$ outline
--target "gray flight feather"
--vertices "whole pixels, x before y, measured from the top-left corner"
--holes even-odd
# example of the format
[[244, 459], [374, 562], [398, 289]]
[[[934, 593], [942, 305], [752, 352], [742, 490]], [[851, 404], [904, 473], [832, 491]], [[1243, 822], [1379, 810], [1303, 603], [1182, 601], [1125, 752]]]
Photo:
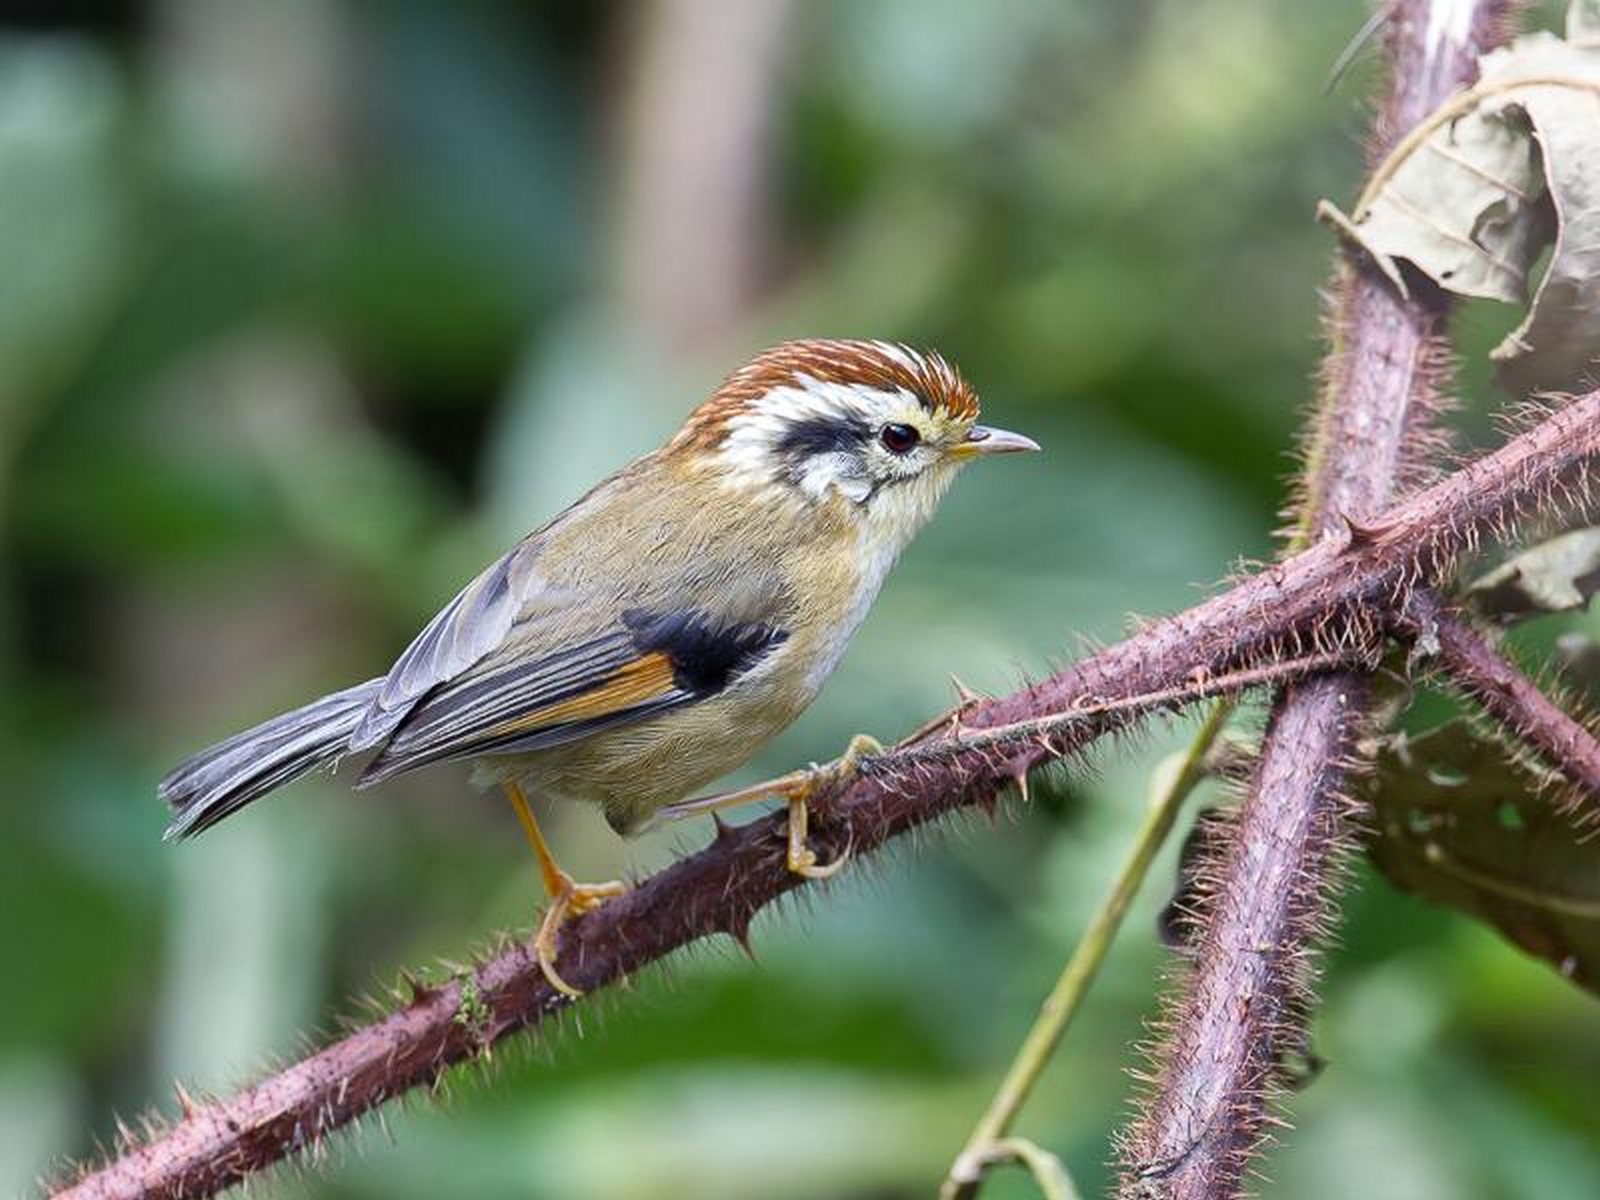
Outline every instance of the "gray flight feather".
[[349, 739], [352, 752], [370, 748], [385, 740], [425, 695], [475, 665], [505, 640], [521, 608], [519, 580], [527, 578], [529, 562], [537, 552], [536, 543], [528, 540], [500, 558], [463, 589], [432, 620], [399, 657], [383, 681], [381, 690]]
[[384, 681], [380, 677], [320, 699], [236, 735], [186, 760], [161, 781], [158, 792], [176, 814], [166, 833], [167, 839], [187, 837], [206, 829], [262, 795], [345, 753], [351, 733], [378, 695]]
[[[619, 627], [597, 638], [528, 662], [514, 659], [492, 670], [474, 671], [430, 693], [392, 731], [379, 754], [368, 766], [356, 784], [362, 788], [425, 763], [505, 749], [512, 739], [497, 737], [493, 731], [544, 705], [581, 694], [638, 655], [629, 630]], [[546, 731], [547, 745], [563, 740], [558, 731]], [[582, 736], [584, 723], [577, 723], [575, 735]]]

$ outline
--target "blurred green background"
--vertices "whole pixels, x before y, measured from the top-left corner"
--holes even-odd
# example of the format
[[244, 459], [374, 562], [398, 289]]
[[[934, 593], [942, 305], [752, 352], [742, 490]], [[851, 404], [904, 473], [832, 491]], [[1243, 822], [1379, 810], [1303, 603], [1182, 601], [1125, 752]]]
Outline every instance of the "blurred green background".
[[[357, 796], [325, 777], [299, 785], [190, 845], [164, 846], [154, 780], [181, 755], [305, 698], [374, 674], [479, 564], [669, 430], [737, 362], [765, 342], [806, 334], [883, 336], [940, 347], [979, 385], [993, 419], [1037, 436], [1049, 453], [970, 471], [902, 566], [816, 709], [750, 768], [749, 778], [834, 753], [854, 731], [899, 735], [951, 701], [951, 673], [977, 689], [1004, 690], [1149, 613], [1187, 604], [1243, 556], [1267, 555], [1311, 378], [1330, 238], [1310, 220], [1315, 199], [1355, 194], [1372, 54], [1328, 95], [1327, 71], [1367, 11], [1358, 0], [1003, 0], [670, 0], [633, 4], [298, 0], [47, 0], [8, 6], [0, 38], [0, 679], [0, 1193], [112, 1138], [115, 1115], [172, 1107], [170, 1081], [224, 1090], [297, 1053], [403, 966], [453, 958], [534, 916], [538, 883], [511, 814], [448, 767]], [[1186, 736], [1177, 726], [1102, 753], [1100, 772], [913, 841], [756, 925], [754, 964], [723, 943], [697, 950], [453, 1080], [446, 1103], [414, 1103], [334, 1143], [325, 1167], [281, 1171], [253, 1194], [266, 1197], [889, 1198], [931, 1195], [1123, 852], [1157, 761]], [[1393, 892], [1361, 871], [1314, 1034], [1328, 1068], [1295, 1103], [1298, 1128], [1267, 1164], [1272, 1196], [1422, 1199], [1600, 1196], [1600, 1008], [1482, 928]], [[1164, 960], [1152, 924], [1173, 873], [1169, 854], [1019, 1130], [1064, 1155], [1087, 1195], [1098, 1193]], [[580, 879], [647, 872], [707, 835], [698, 827], [622, 844], [591, 811], [557, 811], [549, 832]], [[1468, 311], [1463, 344], [1480, 352], [1515, 314]], [[1468, 425], [1495, 402], [1474, 359]], [[1020, 1175], [1001, 1172], [992, 1196], [1030, 1195]]]

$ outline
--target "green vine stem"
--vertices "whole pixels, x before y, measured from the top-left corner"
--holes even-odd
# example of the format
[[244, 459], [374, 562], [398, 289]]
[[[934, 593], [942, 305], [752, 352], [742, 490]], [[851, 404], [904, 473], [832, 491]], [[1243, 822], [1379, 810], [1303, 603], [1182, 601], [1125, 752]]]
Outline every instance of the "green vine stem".
[[[1207, 773], [1206, 757], [1236, 708], [1235, 699], [1217, 701], [1174, 772], [1156, 794], [1137, 833], [1128, 856], [1061, 973], [995, 1095], [954, 1162], [940, 1192], [940, 1200], [969, 1200], [977, 1194], [986, 1168], [998, 1162], [1021, 1160], [1040, 1178], [1040, 1174], [1026, 1155], [1017, 1154], [1008, 1133], [1082, 1003], [1155, 857], [1168, 838], [1186, 798]], [[1041, 1179], [1041, 1189], [1052, 1195]]]
[[1031, 1141], [1018, 1137], [1006, 1137], [992, 1144], [985, 1158], [984, 1166], [1018, 1163], [1027, 1169], [1046, 1200], [1080, 1200], [1080, 1195], [1059, 1158]]

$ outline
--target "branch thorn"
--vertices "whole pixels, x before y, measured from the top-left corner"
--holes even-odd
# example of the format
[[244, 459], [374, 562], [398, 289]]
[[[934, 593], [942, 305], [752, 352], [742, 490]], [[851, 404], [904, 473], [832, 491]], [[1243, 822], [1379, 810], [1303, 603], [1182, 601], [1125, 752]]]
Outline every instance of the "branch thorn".
[[959, 699], [960, 704], [963, 708], [983, 701], [983, 696], [969, 687], [959, 677], [952, 673], [949, 677]]
[[714, 844], [723, 844], [736, 837], [736, 827], [724, 820], [720, 813], [713, 811], [711, 817], [714, 827]]
[[401, 975], [402, 983], [409, 995], [407, 1002], [410, 1006], [420, 1006], [431, 1000], [437, 995], [438, 989], [427, 984], [420, 977], [409, 970], [402, 970]]
[[1388, 527], [1383, 525], [1360, 523], [1346, 513], [1341, 512], [1338, 517], [1345, 527], [1348, 539], [1347, 549], [1359, 549], [1375, 544], [1388, 532]]
[[754, 914], [747, 912], [742, 914], [731, 913], [721, 930], [735, 941], [744, 954], [754, 962], [755, 958], [750, 933], [750, 926]]

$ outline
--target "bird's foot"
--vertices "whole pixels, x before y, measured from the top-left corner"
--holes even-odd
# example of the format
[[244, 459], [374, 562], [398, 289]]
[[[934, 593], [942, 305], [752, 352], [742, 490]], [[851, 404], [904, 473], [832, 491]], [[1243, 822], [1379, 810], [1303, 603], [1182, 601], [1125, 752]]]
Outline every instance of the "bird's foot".
[[860, 763], [865, 758], [882, 753], [883, 745], [869, 735], [859, 734], [851, 739], [840, 759], [783, 777], [784, 786], [775, 790], [784, 795], [788, 803], [787, 866], [790, 871], [809, 879], [827, 879], [835, 875], [851, 859], [850, 847], [830, 864], [818, 864], [816, 853], [809, 845], [808, 832], [810, 802], [815, 798], [836, 795], [850, 785], [860, 773]]
[[559, 953], [560, 929], [567, 921], [593, 910], [607, 900], [626, 894], [628, 885], [616, 880], [597, 884], [579, 884], [558, 867], [545, 875], [550, 897], [550, 905], [541, 922], [533, 943], [541, 971], [552, 987], [573, 999], [583, 995], [582, 990], [568, 983], [557, 971], [554, 964]]
[[859, 775], [861, 760], [883, 752], [882, 744], [868, 735], [857, 735], [851, 739], [843, 755], [833, 762], [811, 766], [752, 786], [665, 806], [650, 822], [651, 826], [692, 816], [709, 814], [774, 796], [782, 796], [788, 802], [787, 865], [796, 874], [813, 879], [826, 879], [837, 873], [850, 858], [849, 848], [832, 863], [820, 865], [808, 842], [810, 803], [818, 798], [838, 794]]
[[514, 781], [506, 781], [503, 787], [516, 812], [538, 863], [550, 903], [535, 937], [534, 945], [541, 971], [552, 987], [571, 998], [579, 998], [583, 993], [564, 979], [555, 968], [554, 962], [559, 952], [560, 929], [568, 920], [593, 910], [606, 900], [622, 895], [629, 889], [620, 880], [597, 884], [578, 884], [559, 866], [519, 785]]

